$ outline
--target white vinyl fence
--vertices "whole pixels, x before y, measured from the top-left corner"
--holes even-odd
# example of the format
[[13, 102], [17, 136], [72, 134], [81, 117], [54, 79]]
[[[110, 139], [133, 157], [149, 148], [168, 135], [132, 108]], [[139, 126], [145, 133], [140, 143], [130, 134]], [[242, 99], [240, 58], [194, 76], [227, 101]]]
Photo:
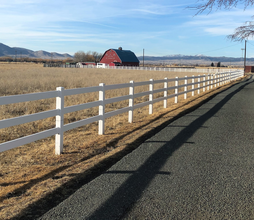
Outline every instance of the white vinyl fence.
[[[222, 68], [203, 68], [187, 67], [183, 68], [179, 67], [167, 67], [163, 68], [159, 67], [151, 67], [131, 66], [112, 66], [106, 65], [102, 68], [109, 69], [116, 69], [135, 70], [155, 71], [174, 72], [186, 72], [195, 73], [212, 74], [219, 73], [235, 71], [232, 69], [226, 69], [226, 70]], [[64, 64], [46, 63], [42, 66], [47, 67], [52, 67], [71, 68], [99, 68], [95, 65], [84, 65], [79, 63], [73, 64]]]
[[[159, 67], [149, 67], [131, 66], [114, 66], [104, 65], [106, 66], [102, 68], [111, 69], [119, 69], [134, 70], [138, 70], [155, 71], [174, 72], [183, 72], [198, 73], [202, 73], [206, 74], [213, 73], [218, 73], [229, 72], [236, 71], [233, 69], [213, 68], [187, 68], [189, 67], [184, 68], [176, 67], [178, 68], [171, 67], [167, 67], [163, 68]], [[84, 65], [76, 64], [76, 67], [79, 68], [97, 68], [97, 66], [95, 65]], [[62, 67], [65, 67], [65, 65], [62, 65]]]
[[[153, 104], [157, 102], [163, 101], [164, 105], [164, 108], [167, 108], [167, 99], [174, 98], [177, 104], [179, 95], [184, 95], [184, 99], [187, 99], [187, 94], [191, 92], [191, 95], [200, 94], [201, 91], [205, 91], [210, 89], [214, 89], [219, 86], [241, 77], [244, 75], [243, 71], [238, 70], [231, 72], [219, 73], [211, 75], [206, 75], [167, 79], [167, 78], [160, 80], [153, 80], [141, 82], [133, 82], [121, 84], [109, 85], [102, 83], [98, 86], [64, 90], [64, 87], [57, 87], [56, 91], [44, 92], [20, 95], [6, 96], [0, 97], [0, 105], [4, 105], [50, 98], [56, 98], [56, 109], [8, 119], [0, 120], [0, 129], [35, 121], [51, 117], [56, 117], [56, 127], [54, 128], [6, 142], [0, 144], [0, 152], [15, 148], [50, 136], [55, 135], [55, 154], [60, 155], [63, 151], [63, 138], [64, 132], [85, 125], [98, 121], [98, 131], [99, 135], [104, 134], [104, 123], [105, 119], [125, 112], [129, 112], [128, 122], [132, 124], [133, 118], [133, 111], [138, 108], [149, 105], [149, 114], [153, 114]], [[93, 92], [99, 92], [99, 100], [92, 102], [66, 107], [64, 107], [64, 97], [67, 96]], [[100, 111], [98, 115], [68, 124], [64, 124], [64, 114], [81, 110], [92, 108], [93, 107], [98, 107]], [[129, 99], [129, 105], [130, 106], [113, 111], [105, 113], [105, 106], [104, 105]], [[121, 89], [124, 88], [129, 88], [129, 95], [105, 99], [105, 92], [108, 90]], [[134, 98], [149, 95], [149, 101], [143, 102], [138, 104], [134, 104]], [[141, 93], [135, 93], [135, 87], [145, 85], [149, 85], [149, 90]], [[154, 99], [154, 93], [164, 92], [164, 96]], [[158, 84], [162, 83], [164, 88], [154, 90], [154, 84]], [[174, 82], [175, 86], [168, 87], [168, 82]], [[173, 92], [168, 96], [170, 90]]]

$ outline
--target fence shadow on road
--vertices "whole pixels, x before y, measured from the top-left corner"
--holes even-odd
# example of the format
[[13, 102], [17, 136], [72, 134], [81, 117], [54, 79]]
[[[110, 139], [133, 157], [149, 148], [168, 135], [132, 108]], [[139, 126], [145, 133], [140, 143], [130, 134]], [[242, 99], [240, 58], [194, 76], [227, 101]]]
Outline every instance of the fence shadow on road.
[[[122, 219], [131, 209], [137, 200], [141, 197], [142, 193], [157, 174], [170, 175], [170, 172], [162, 172], [160, 169], [171, 155], [185, 143], [186, 143], [189, 138], [197, 129], [201, 128], [206, 121], [215, 114], [237, 93], [247, 85], [253, 82], [251, 78], [239, 83], [233, 85], [227, 89], [227, 90], [238, 85], [239, 88], [229, 94], [213, 107], [205, 114], [196, 119], [188, 126], [183, 126], [183, 130], [171, 140], [167, 142], [145, 161], [145, 163], [137, 170], [131, 172], [132, 175], [116, 190], [114, 194], [91, 215], [86, 219], [105, 219], [106, 214], [113, 219]], [[75, 183], [73, 186], [73, 182], [67, 183], [52, 193], [52, 195], [47, 195], [47, 198], [43, 198], [32, 204], [21, 213], [12, 219], [36, 219], [71, 195], [82, 186], [99, 175], [95, 171], [105, 172], [113, 163], [118, 161], [117, 156], [112, 160], [104, 163], [94, 168], [95, 174], [80, 176], [75, 179]], [[154, 135], [154, 133], [158, 132], [167, 126], [170, 126], [168, 121], [165, 123], [147, 134], [145, 138], [142, 137], [136, 140], [137, 144], [141, 144], [141, 142], [147, 139], [147, 135]], [[124, 198], [122, 197], [123, 193], [131, 196]], [[115, 217], [116, 209], [121, 215]], [[119, 157], [128, 154], [119, 152]], [[120, 171], [119, 175], [128, 171]], [[130, 149], [126, 152], [130, 152], [134, 149]], [[91, 173], [93, 173], [92, 169]]]
[[142, 195], [143, 191], [147, 188], [155, 176], [159, 173], [161, 169], [168, 159], [178, 149], [185, 143], [189, 141], [188, 140], [198, 129], [202, 127], [205, 122], [216, 114], [234, 95], [243, 89], [244, 87], [253, 82], [251, 78], [246, 80], [231, 87], [231, 89], [234, 87], [238, 87], [232, 92], [228, 94], [220, 101], [204, 114], [200, 116], [191, 123], [170, 140], [165, 142], [165, 144], [161, 147], [144, 162], [115, 192], [109, 199], [105, 202], [91, 215], [86, 219], [105, 219], [105, 217], [108, 219], [121, 219], [125, 217], [132, 208], [133, 206]]

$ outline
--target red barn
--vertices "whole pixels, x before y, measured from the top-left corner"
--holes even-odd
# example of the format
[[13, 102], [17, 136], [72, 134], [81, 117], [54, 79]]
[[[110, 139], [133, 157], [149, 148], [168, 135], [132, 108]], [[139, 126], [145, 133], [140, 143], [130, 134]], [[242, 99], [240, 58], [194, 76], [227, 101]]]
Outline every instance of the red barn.
[[104, 63], [109, 65], [112, 66], [139, 66], [139, 61], [135, 54], [132, 51], [128, 50], [122, 50], [121, 46], [119, 49], [110, 49], [105, 52], [102, 57], [100, 61], [100, 63]]

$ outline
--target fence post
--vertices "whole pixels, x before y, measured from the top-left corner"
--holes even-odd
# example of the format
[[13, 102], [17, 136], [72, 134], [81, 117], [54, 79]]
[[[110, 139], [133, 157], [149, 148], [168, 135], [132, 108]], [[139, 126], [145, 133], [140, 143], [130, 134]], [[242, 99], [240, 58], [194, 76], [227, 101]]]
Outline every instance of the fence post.
[[203, 92], [205, 92], [205, 88], [206, 82], [205, 84], [206, 79], [206, 75], [204, 73], [203, 80]]
[[149, 90], [151, 93], [149, 95], [149, 100], [151, 103], [149, 105], [149, 114], [153, 114], [153, 81], [155, 80], [151, 79], [150, 78]]
[[216, 88], [217, 81], [216, 80], [216, 76], [218, 75], [214, 74], [214, 87]]
[[178, 77], [176, 77], [175, 84], [175, 103], [178, 103], [178, 83], [179, 85], [178, 81]]
[[209, 91], [209, 86], [210, 88], [209, 84], [210, 86], [210, 74], [208, 74], [207, 79], [208, 80], [207, 83], [207, 91]]
[[201, 78], [200, 80], [200, 75], [198, 75], [198, 94], [200, 94], [200, 84]]
[[211, 89], [213, 89], [213, 74], [211, 74]]
[[194, 75], [192, 75], [192, 88], [193, 92], [192, 90], [192, 95], [193, 97], [195, 93], [194, 88], [195, 90], [195, 83], [194, 85], [195, 81]]
[[184, 99], [187, 99], [187, 85], [188, 83], [187, 76], [185, 76], [184, 85], [185, 83], [184, 89], [185, 93], [184, 94]]
[[101, 90], [99, 92], [99, 101], [101, 101], [101, 104], [99, 106], [99, 115], [101, 115], [101, 119], [99, 120], [98, 129], [98, 133], [99, 135], [103, 135], [104, 133], [104, 126], [105, 128], [104, 124], [105, 118], [104, 120], [105, 106], [105, 85], [104, 83], [100, 83], [99, 86], [101, 86]]
[[131, 98], [129, 100], [129, 107], [131, 107], [131, 111], [130, 109], [129, 112], [128, 122], [131, 123], [133, 122], [133, 114], [134, 98], [134, 81], [130, 81], [129, 94], [130, 96], [131, 94]]
[[164, 78], [165, 82], [164, 83], [164, 90], [165, 88], [164, 95], [164, 108], [167, 108], [167, 96], [168, 90], [167, 92], [168, 84], [168, 78]]
[[56, 109], [60, 110], [58, 115], [56, 115], [56, 128], [58, 128], [58, 132], [55, 136], [55, 153], [56, 155], [60, 155], [63, 151], [63, 134], [64, 116], [63, 112], [64, 106], [64, 96], [63, 91], [64, 93], [64, 88], [62, 87], [57, 87], [56, 90], [58, 91], [58, 95], [56, 98]]

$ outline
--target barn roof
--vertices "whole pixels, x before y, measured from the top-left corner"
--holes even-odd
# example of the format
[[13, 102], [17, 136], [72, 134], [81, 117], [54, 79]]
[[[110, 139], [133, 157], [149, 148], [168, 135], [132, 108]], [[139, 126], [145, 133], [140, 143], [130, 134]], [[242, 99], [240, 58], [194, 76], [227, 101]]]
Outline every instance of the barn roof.
[[123, 63], [124, 62], [138, 62], [139, 64], [139, 61], [135, 54], [131, 51], [129, 50], [125, 50], [111, 49], [115, 51]]

